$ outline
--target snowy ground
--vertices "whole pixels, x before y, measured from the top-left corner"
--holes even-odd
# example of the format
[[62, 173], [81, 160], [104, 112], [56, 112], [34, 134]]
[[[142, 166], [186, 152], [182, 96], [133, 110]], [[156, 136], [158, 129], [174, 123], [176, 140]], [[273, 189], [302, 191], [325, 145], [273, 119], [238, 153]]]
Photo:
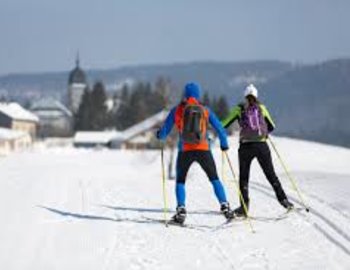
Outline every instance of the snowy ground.
[[[254, 162], [251, 177], [252, 220], [256, 233], [251, 232], [246, 222], [237, 220], [231, 226], [219, 227], [224, 221], [223, 217], [217, 214], [218, 207], [209, 184], [198, 166], [193, 166], [188, 177], [188, 223], [192, 228], [167, 227], [156, 220], [162, 220], [162, 189], [159, 151], [148, 152], [79, 150], [67, 148], [40, 149], [27, 153], [20, 153], [0, 158], [0, 211], [2, 219], [0, 225], [0, 269], [188, 269], [350, 269], [350, 150], [336, 147], [276, 137], [276, 144], [296, 178], [308, 204], [311, 208], [311, 213], [295, 212], [280, 220], [274, 220], [285, 212], [274, 199], [272, 192], [258, 166]], [[285, 189], [292, 199], [297, 197], [279, 163], [275, 159], [275, 165]], [[226, 164], [226, 185], [232, 205], [237, 207], [238, 199]], [[174, 181], [167, 181], [167, 188], [171, 215], [175, 205], [173, 193]], [[233, 142], [229, 153], [237, 169], [237, 143]], [[218, 169], [221, 175], [221, 154], [215, 150]]]

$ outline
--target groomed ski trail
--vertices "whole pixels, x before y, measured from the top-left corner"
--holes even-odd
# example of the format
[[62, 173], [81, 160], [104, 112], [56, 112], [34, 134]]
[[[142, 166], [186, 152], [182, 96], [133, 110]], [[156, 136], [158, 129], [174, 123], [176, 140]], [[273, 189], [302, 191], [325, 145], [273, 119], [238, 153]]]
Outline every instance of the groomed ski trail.
[[[350, 172], [345, 161], [350, 159], [350, 150], [287, 139], [275, 138], [283, 153], [288, 152], [287, 161], [291, 168], [297, 168], [296, 177], [312, 213], [292, 213], [285, 218], [277, 221], [265, 220], [252, 220], [256, 233], [252, 234], [245, 221], [234, 221], [225, 229], [212, 230], [226, 221], [220, 212], [211, 185], [198, 165], [194, 165], [189, 172], [187, 186], [187, 196], [188, 224], [204, 228], [195, 230], [171, 226], [167, 228], [163, 224], [152, 222], [146, 218], [162, 220], [163, 216], [161, 189], [160, 156], [158, 151], [137, 152], [131, 151], [107, 151], [64, 149], [45, 149], [16, 154], [0, 159], [0, 208], [3, 218], [0, 228], [0, 269], [178, 269], [349, 269], [350, 257], [345, 250], [349, 250], [349, 184], [347, 180]], [[275, 199], [271, 188], [263, 176], [259, 167], [253, 164], [250, 189], [252, 217], [269, 218], [279, 217], [285, 211]], [[174, 181], [167, 181], [170, 212], [168, 218], [175, 212]], [[293, 199], [297, 199], [283, 172], [276, 168], [288, 195]], [[238, 205], [237, 195], [232, 186], [225, 183], [232, 208]], [[316, 156], [310, 159], [310, 153], [327, 153], [327, 163]], [[219, 174], [221, 153], [214, 149]], [[306, 155], [293, 154], [302, 145]], [[230, 154], [236, 167], [235, 149]]]

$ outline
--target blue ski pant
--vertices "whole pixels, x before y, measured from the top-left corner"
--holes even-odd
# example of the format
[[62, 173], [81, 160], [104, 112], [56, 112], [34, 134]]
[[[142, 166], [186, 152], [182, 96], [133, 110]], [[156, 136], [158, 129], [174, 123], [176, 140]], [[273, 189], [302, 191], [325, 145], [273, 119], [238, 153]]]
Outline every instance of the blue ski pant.
[[219, 203], [227, 203], [226, 194], [224, 188], [221, 182], [218, 177], [217, 172], [216, 165], [213, 157], [211, 151], [179, 151], [176, 164], [176, 190], [177, 206], [185, 206], [186, 195], [185, 188], [186, 177], [189, 170], [193, 162], [196, 162], [202, 167], [213, 186], [214, 192]]

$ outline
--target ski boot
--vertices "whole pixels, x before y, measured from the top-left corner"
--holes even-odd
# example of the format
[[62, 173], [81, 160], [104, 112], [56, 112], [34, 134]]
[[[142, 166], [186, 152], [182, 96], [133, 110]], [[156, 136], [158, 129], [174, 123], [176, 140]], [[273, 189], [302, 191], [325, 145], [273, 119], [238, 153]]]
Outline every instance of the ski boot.
[[283, 199], [281, 202], [280, 200], [280, 203], [285, 209], [287, 209], [287, 211], [293, 210], [294, 209], [294, 205], [286, 198], [287, 199]]
[[178, 206], [176, 209], [176, 214], [172, 217], [171, 222], [182, 225], [184, 224], [186, 217], [187, 214], [186, 209], [184, 206]]
[[[237, 208], [233, 211], [234, 216], [237, 217], [241, 217], [246, 218], [248, 214], [245, 210], [243, 206], [241, 206]], [[246, 204], [247, 208], [247, 212], [248, 210], [248, 204]]]
[[222, 203], [220, 209], [221, 213], [224, 215], [227, 220], [228, 221], [232, 220], [234, 218], [234, 214], [230, 207], [229, 203], [225, 202], [227, 203]]

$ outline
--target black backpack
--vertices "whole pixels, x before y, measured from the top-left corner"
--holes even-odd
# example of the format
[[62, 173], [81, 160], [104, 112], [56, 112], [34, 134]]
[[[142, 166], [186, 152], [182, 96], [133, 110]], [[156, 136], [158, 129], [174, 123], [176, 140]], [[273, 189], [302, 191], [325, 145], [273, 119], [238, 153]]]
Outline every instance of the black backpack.
[[202, 142], [206, 135], [207, 121], [205, 118], [205, 109], [202, 105], [198, 104], [186, 104], [183, 109], [182, 130], [182, 138], [184, 143], [194, 144], [198, 144]]

